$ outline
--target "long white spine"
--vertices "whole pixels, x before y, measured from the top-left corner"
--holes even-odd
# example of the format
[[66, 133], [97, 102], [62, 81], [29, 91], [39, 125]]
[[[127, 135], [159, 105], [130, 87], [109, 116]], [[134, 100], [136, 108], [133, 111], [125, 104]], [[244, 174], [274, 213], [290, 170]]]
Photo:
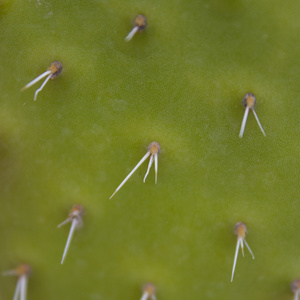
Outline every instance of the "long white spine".
[[239, 247], [242, 239], [240, 238], [238, 238], [236, 248], [234, 259], [233, 267], [232, 271], [231, 282], [233, 282], [233, 280], [235, 269], [238, 256]]
[[137, 26], [135, 26], [126, 37], [125, 40], [125, 41], [129, 42], [133, 37], [139, 29], [139, 27]]
[[69, 234], [66, 244], [63, 255], [61, 262], [62, 265], [63, 263], [69, 248], [73, 235], [78, 223], [78, 221], [75, 217], [72, 221], [72, 223]]
[[21, 285], [21, 278], [19, 278], [17, 282], [17, 283], [14, 295], [13, 300], [17, 300], [20, 293]]
[[20, 299], [21, 300], [26, 300], [27, 288], [27, 277], [26, 275], [22, 275], [19, 280], [20, 280], [21, 284]]
[[244, 115], [242, 122], [242, 123], [239, 136], [241, 138], [243, 137], [243, 133], [244, 133], [246, 123], [249, 111], [249, 107], [246, 107]]
[[46, 76], [52, 73], [52, 72], [48, 70], [49, 71], [47, 71], [43, 73], [33, 80], [26, 85], [21, 89], [23, 91], [27, 89], [39, 81]]
[[147, 300], [149, 296], [150, 295], [146, 292], [144, 292], [140, 300]]
[[266, 135], [262, 126], [254, 109], [252, 109], [253, 113], [260, 128], [264, 136], [266, 136]]
[[109, 199], [111, 199], [118, 191], [126, 182], [131, 176], [145, 160], [149, 157], [150, 153], [150, 152], [149, 150], [146, 154], [139, 162], [134, 168], [121, 183], [117, 188], [114, 193], [113, 193]]

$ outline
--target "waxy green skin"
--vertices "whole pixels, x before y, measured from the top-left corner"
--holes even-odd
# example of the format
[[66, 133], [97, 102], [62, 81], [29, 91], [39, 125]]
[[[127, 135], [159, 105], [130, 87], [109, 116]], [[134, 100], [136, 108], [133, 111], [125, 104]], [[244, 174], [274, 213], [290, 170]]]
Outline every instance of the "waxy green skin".
[[[16, 0], [4, 3], [6, 9], [0, 12], [0, 77], [0, 191], [1, 207], [0, 230], [0, 269], [4, 271], [23, 263], [29, 263], [33, 270], [28, 285], [28, 300], [75, 299], [140, 299], [144, 283], [153, 282], [157, 288], [157, 299], [204, 299], [283, 300], [293, 299], [289, 284], [300, 275], [299, 200], [299, 112], [300, 80], [299, 1], [291, 0], [288, 5], [278, 0], [271, 1], [147, 1], [26, 1]], [[147, 164], [143, 164], [112, 199], [108, 199], [119, 184], [146, 152], [152, 140], [160, 143], [158, 183], [154, 184], [154, 169], [143, 184]], [[59, 265], [69, 228], [56, 229], [74, 203], [84, 208], [83, 226], [74, 236], [64, 266]], [[236, 242], [233, 225], [241, 221], [248, 225], [247, 241], [255, 254], [255, 261], [246, 253], [238, 259], [233, 284], [230, 280]], [[33, 98], [35, 87], [19, 92], [24, 85], [47, 69], [53, 60], [62, 61], [63, 71], [55, 80], [49, 81], [34, 103]], [[238, 138], [244, 111], [242, 99], [249, 91], [256, 96], [256, 111], [267, 135], [263, 137], [250, 110], [243, 138]], [[148, 26], [127, 44], [124, 39], [133, 26], [134, 19], [140, 12], [147, 17]], [[12, 299], [16, 282], [15, 278], [2, 277], [0, 281], [0, 299]]]

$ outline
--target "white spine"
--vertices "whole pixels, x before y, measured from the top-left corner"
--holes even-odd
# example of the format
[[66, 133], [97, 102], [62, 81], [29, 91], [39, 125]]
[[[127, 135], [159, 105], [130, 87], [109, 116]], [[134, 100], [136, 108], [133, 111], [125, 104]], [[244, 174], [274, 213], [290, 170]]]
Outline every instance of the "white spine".
[[153, 158], [154, 158], [152, 154], [150, 157], [150, 158], [148, 166], [147, 171], [143, 180], [144, 184], [145, 182], [145, 181], [149, 173], [151, 167], [153, 163]]
[[114, 193], [113, 193], [109, 199], [111, 199], [117, 192], [126, 182], [131, 176], [145, 160], [149, 157], [150, 153], [150, 152], [149, 150], [146, 154], [139, 162], [134, 168], [121, 183], [117, 188]]
[[61, 262], [62, 265], [63, 263], [69, 248], [73, 235], [78, 223], [78, 221], [75, 217], [72, 221], [72, 223], [69, 234], [66, 244], [63, 255]]
[[252, 109], [253, 113], [260, 128], [264, 136], [266, 136], [266, 135], [262, 126], [254, 109]]
[[155, 154], [155, 158], [154, 156], [155, 162], [155, 184], [157, 184], [157, 180], [158, 168], [158, 154]]
[[26, 85], [21, 89], [23, 91], [27, 89], [39, 81], [46, 76], [52, 73], [49, 70], [43, 73], [33, 80]]
[[140, 300], [147, 300], [149, 296], [147, 292], [144, 292]]
[[38, 94], [44, 87], [51, 77], [53, 75], [51, 74], [49, 75], [48, 76], [43, 83], [40, 88], [36, 90], [34, 97], [34, 100], [35, 102]]
[[13, 300], [17, 300], [20, 293], [21, 283], [21, 278], [19, 278], [17, 284], [14, 295]]
[[233, 282], [233, 280], [235, 269], [238, 256], [239, 247], [241, 240], [241, 238], [238, 238], [236, 248], [234, 259], [233, 267], [232, 271], [231, 282]]
[[242, 253], [242, 254], [244, 258], [244, 243], [243, 245], [244, 239], [242, 238], [240, 238], [240, 241]]
[[244, 115], [242, 122], [242, 123], [239, 136], [241, 138], [243, 137], [243, 133], [244, 133], [246, 123], [249, 111], [249, 107], [246, 107]]
[[68, 218], [67, 219], [58, 225], [57, 228], [59, 228], [66, 224], [70, 222], [71, 220], [72, 219]]
[[21, 300], [26, 300], [27, 288], [27, 277], [26, 275], [22, 275], [20, 278], [21, 284], [20, 299]]
[[2, 275], [5, 276], [13, 276], [17, 275], [16, 270], [10, 270], [2, 272]]
[[254, 255], [247, 242], [245, 241], [247, 240], [244, 240], [245, 244], [249, 251], [252, 256], [253, 259], [255, 259]]
[[139, 29], [138, 26], [135, 26], [126, 37], [125, 40], [125, 41], [129, 42], [131, 40], [138, 30]]

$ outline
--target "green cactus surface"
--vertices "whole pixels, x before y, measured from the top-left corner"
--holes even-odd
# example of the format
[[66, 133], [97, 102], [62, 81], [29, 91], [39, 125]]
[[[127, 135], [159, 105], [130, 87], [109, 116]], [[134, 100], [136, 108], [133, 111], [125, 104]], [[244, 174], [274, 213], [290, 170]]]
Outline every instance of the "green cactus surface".
[[[0, 0], [0, 193], [1, 207], [0, 230], [0, 270], [5, 271], [27, 262], [33, 269], [28, 283], [27, 300], [45, 299], [133, 300], [141, 298], [143, 285], [149, 281], [157, 287], [157, 300], [239, 299], [248, 300], [293, 300], [290, 283], [300, 276], [299, 197], [300, 141], [299, 110], [300, 86], [300, 2], [296, 0], [187, 0], [130, 0], [126, 1], [90, 0]], [[154, 166], [143, 184], [148, 159], [113, 198], [109, 198], [116, 188], [145, 154], [151, 141], [159, 141], [161, 148], [158, 161], [158, 181], [155, 185]], [[67, 218], [73, 204], [81, 204], [84, 210], [82, 228], [76, 231], [64, 264], [60, 264], [70, 226], [56, 227]], [[246, 238], [255, 256], [255, 261], [245, 248], [245, 258], [239, 253], [233, 284], [230, 280], [237, 238], [234, 234], [234, 225], [240, 221], [246, 222], [248, 229]], [[50, 80], [33, 102], [34, 93], [42, 81], [22, 92], [21, 88], [46, 70], [55, 59], [62, 62], [63, 70], [56, 79]], [[245, 109], [241, 101], [249, 91], [257, 97], [255, 110], [266, 133], [264, 138], [250, 110], [243, 138], [238, 137]], [[17, 277], [4, 277], [0, 277], [0, 299], [5, 300], [13, 298]], [[148, 26], [128, 43], [124, 40], [134, 25], [134, 18], [141, 13], [147, 17]]]

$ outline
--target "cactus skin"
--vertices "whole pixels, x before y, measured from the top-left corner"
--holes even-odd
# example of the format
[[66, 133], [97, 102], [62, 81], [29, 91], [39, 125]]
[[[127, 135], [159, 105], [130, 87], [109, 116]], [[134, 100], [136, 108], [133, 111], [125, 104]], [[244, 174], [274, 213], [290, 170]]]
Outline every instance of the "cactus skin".
[[[300, 276], [299, 202], [299, 113], [300, 77], [299, 50], [300, 5], [298, 0], [291, 0], [287, 6], [283, 1], [207, 1], [76, 1], [16, 1], [5, 1], [5, 12], [0, 12], [1, 40], [0, 88], [1, 94], [0, 123], [0, 194], [2, 215], [0, 219], [1, 253], [0, 269], [4, 271], [26, 262], [33, 268], [28, 284], [28, 300], [73, 299], [140, 299], [142, 285], [151, 281], [157, 288], [157, 299], [219, 299], [267, 300], [292, 299], [290, 283]], [[112, 200], [107, 200], [115, 188], [147, 150], [148, 144], [154, 140], [160, 141], [159, 182], [154, 184], [154, 170], [150, 171], [146, 183], [141, 182], [148, 166], [143, 165]], [[76, 202], [84, 207], [84, 226], [75, 235], [65, 263], [62, 267], [59, 263], [69, 228], [55, 228]], [[33, 91], [19, 92], [20, 88], [45, 69], [54, 59], [62, 62], [64, 70], [55, 80], [47, 83], [37, 102], [33, 101]], [[232, 285], [230, 280], [235, 244], [234, 225], [241, 220], [248, 225], [247, 241], [255, 251], [255, 260], [239, 258]], [[248, 119], [243, 140], [238, 137], [244, 111], [242, 100], [247, 92], [253, 92], [259, 101], [256, 108], [267, 136], [262, 135], [254, 117]], [[132, 22], [138, 13], [146, 14], [148, 26], [127, 44], [123, 39], [133, 26]], [[2, 278], [0, 282], [0, 299], [12, 299], [16, 278]]]

